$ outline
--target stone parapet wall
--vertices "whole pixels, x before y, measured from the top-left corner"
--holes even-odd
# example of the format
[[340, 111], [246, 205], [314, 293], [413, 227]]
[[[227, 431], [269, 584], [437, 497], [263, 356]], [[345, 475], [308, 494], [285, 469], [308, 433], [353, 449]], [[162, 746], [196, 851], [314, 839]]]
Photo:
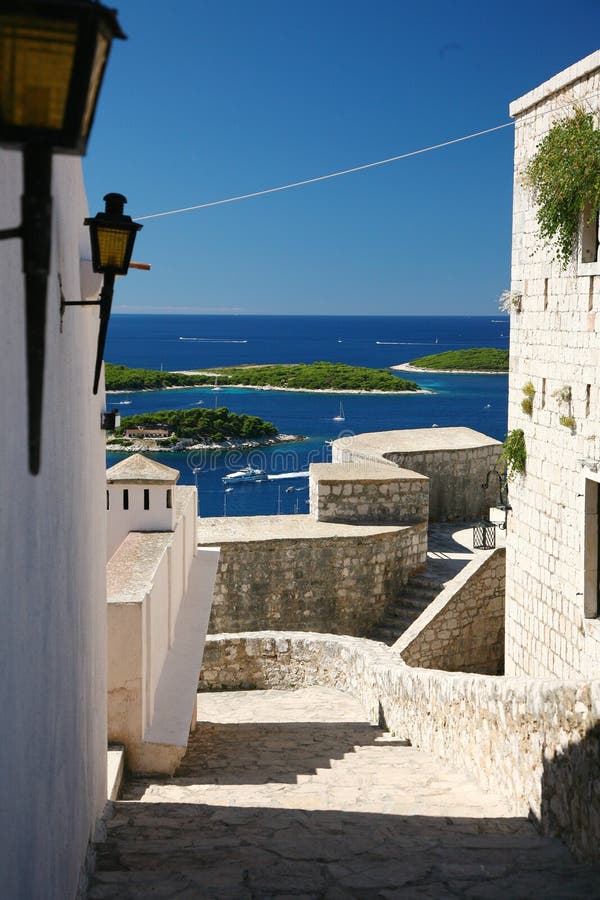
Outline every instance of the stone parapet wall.
[[424, 568], [427, 549], [427, 525], [372, 527], [318, 523], [309, 516], [282, 516], [199, 521], [200, 546], [219, 546], [221, 551], [209, 628], [210, 632], [255, 630], [266, 627], [351, 634], [363, 634], [371, 629], [412, 573]]
[[354, 465], [358, 473], [366, 467], [375, 463], [397, 466], [429, 478], [429, 517], [431, 521], [487, 518], [489, 507], [498, 505], [498, 480], [494, 475], [498, 466], [501, 450], [500, 442], [467, 428], [442, 428], [438, 429], [421, 429], [364, 434], [340, 439], [332, 444], [332, 462]]
[[499, 792], [510, 803], [515, 815], [532, 814], [543, 832], [561, 836], [582, 859], [600, 859], [600, 810], [597, 775], [600, 763], [600, 680], [565, 683], [448, 672], [408, 667], [395, 653], [370, 640], [321, 634], [264, 632], [210, 636], [206, 644], [200, 690], [255, 688], [293, 689], [311, 685], [329, 686], [348, 692], [361, 702], [372, 723], [380, 723], [415, 746], [468, 769], [483, 788]]
[[[540, 239], [536, 217], [537, 208], [531, 191], [523, 183], [523, 172], [553, 124], [569, 115], [577, 103], [587, 111], [600, 111], [600, 52], [596, 52], [511, 105], [515, 120], [515, 159], [513, 217], [512, 290], [522, 295], [520, 310], [511, 312], [509, 399], [509, 429], [523, 429], [527, 453], [527, 476], [514, 479], [510, 487], [511, 512], [507, 541], [506, 639], [506, 670], [509, 674], [564, 678], [585, 677], [599, 672], [593, 641], [586, 633], [586, 544], [597, 561], [597, 550], [589, 545], [597, 540], [588, 527], [585, 504], [590, 482], [599, 481], [596, 462], [600, 457], [600, 389], [598, 385], [598, 362], [600, 351], [600, 262], [582, 262], [581, 246], [576, 248], [566, 271], [553, 259], [554, 249]], [[530, 381], [535, 391], [531, 416], [522, 411], [523, 387]], [[560, 416], [573, 416], [574, 429], [560, 424]], [[590, 606], [597, 607], [597, 591], [594, 584]], [[570, 388], [570, 401], [555, 395]], [[600, 610], [589, 608], [587, 614], [597, 616]], [[593, 461], [589, 471], [584, 460]]]
[[415, 472], [376, 464], [361, 466], [360, 471], [355, 465], [339, 464], [312, 464], [310, 468], [310, 514], [319, 521], [367, 524], [405, 524], [419, 522], [427, 522], [429, 510], [429, 483], [427, 478]]
[[504, 604], [505, 582], [505, 551], [503, 547], [490, 551], [481, 551], [450, 583], [401, 636], [392, 647], [409, 666], [496, 675], [503, 674], [504, 665]]

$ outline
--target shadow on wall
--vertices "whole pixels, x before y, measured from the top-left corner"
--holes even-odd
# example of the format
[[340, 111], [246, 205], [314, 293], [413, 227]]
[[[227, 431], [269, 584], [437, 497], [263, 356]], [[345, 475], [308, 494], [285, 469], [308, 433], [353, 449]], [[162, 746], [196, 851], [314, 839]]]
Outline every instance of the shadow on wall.
[[[599, 859], [598, 838], [600, 831], [600, 724], [596, 724], [583, 735], [580, 741], [558, 748], [553, 756], [543, 759], [541, 812], [539, 819], [533, 812], [532, 817], [544, 833], [557, 835], [569, 845], [580, 859], [590, 861]], [[596, 888], [600, 890], [600, 879]]]

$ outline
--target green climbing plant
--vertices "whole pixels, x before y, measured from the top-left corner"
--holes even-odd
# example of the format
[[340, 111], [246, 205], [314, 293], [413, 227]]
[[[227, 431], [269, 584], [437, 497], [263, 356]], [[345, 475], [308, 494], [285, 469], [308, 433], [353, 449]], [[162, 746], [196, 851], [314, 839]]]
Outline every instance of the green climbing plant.
[[522, 429], [515, 429], [507, 434], [503, 443], [502, 456], [502, 460], [506, 465], [508, 478], [511, 479], [517, 474], [525, 474], [526, 468], [526, 449], [524, 433]]
[[521, 403], [522, 410], [528, 415], [531, 416], [533, 412], [533, 400], [536, 392], [533, 382], [529, 381], [523, 386], [522, 391], [524, 395], [525, 395]]
[[590, 224], [600, 209], [600, 129], [596, 127], [593, 115], [585, 112], [582, 108], [576, 107], [572, 116], [556, 123], [539, 144], [535, 155], [530, 161], [525, 171], [524, 183], [533, 188], [537, 205], [537, 218], [540, 236], [547, 242], [554, 242], [556, 249], [556, 257], [565, 269], [570, 260], [583, 214]]

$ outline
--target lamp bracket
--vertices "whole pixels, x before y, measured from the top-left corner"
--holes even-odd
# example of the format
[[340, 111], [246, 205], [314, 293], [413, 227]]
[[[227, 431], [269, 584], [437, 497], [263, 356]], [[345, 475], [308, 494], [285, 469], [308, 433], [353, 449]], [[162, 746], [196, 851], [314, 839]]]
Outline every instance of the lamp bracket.
[[14, 228], [0, 230], [0, 240], [15, 238], [23, 238], [23, 226], [21, 225]]

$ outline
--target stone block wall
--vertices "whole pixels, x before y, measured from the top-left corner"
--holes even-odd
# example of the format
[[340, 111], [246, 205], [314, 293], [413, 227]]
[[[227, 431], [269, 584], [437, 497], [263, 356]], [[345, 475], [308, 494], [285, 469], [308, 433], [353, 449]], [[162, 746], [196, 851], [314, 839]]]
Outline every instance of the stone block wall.
[[359, 700], [371, 722], [385, 724], [393, 733], [451, 763], [464, 765], [484, 788], [501, 793], [511, 805], [514, 815], [531, 815], [543, 832], [560, 836], [581, 859], [600, 860], [600, 808], [597, 776], [600, 765], [600, 681], [562, 682], [455, 673], [408, 667], [398, 656], [380, 644], [363, 639], [320, 634], [265, 632], [250, 634], [214, 635], [207, 640], [200, 689], [272, 688], [289, 689], [312, 685], [330, 686], [348, 692]]
[[361, 467], [359, 472], [354, 465], [336, 464], [312, 464], [310, 468], [310, 514], [319, 521], [356, 523], [403, 524], [428, 521], [429, 495], [429, 483], [427, 478], [415, 472], [376, 465]]
[[[597, 560], [598, 526], [586, 513], [586, 495], [598, 480], [597, 462], [600, 458], [600, 390], [598, 386], [598, 360], [600, 356], [600, 263], [581, 262], [581, 248], [577, 246], [566, 272], [553, 259], [553, 249], [543, 245], [538, 233], [534, 198], [522, 182], [523, 171], [554, 122], [571, 114], [575, 104], [582, 104], [587, 111], [600, 111], [600, 50], [511, 105], [511, 113], [515, 118], [515, 161], [512, 270], [512, 290], [522, 294], [521, 311], [511, 313], [509, 400], [509, 429], [524, 429], [527, 454], [527, 475], [515, 479], [510, 486], [511, 513], [507, 537], [506, 670], [509, 674], [569, 678], [598, 673], [595, 649], [600, 639], [596, 588], [585, 575], [592, 557]], [[531, 417], [521, 410], [524, 385], [530, 381], [535, 390]], [[574, 416], [574, 429], [561, 425], [560, 416]], [[562, 401], [556, 393], [566, 391], [572, 398]], [[596, 543], [586, 560], [586, 544]]]
[[394, 452], [387, 454], [387, 458], [398, 466], [410, 468], [428, 477], [430, 485], [429, 507], [431, 521], [459, 519], [472, 520], [488, 516], [489, 507], [498, 505], [498, 483], [496, 477], [489, 477], [487, 490], [482, 489], [489, 472], [497, 470], [501, 447], [497, 442], [486, 446], [471, 448], [467, 451], [451, 449], [410, 453]]
[[494, 475], [498, 466], [501, 450], [500, 442], [467, 428], [420, 429], [363, 434], [340, 439], [333, 443], [332, 458], [334, 463], [354, 466], [357, 480], [374, 465], [390, 467], [394, 465], [429, 478], [429, 517], [431, 521], [456, 520], [470, 520], [487, 517], [489, 508], [498, 505], [498, 480]]
[[505, 582], [505, 551], [503, 547], [490, 551], [482, 551], [465, 567], [401, 636], [392, 647], [409, 666], [496, 675], [503, 674], [504, 665], [504, 604]]
[[[359, 635], [369, 630], [412, 573], [424, 568], [427, 549], [427, 525], [370, 528], [316, 523], [310, 516], [268, 517], [269, 538], [259, 539], [262, 516], [237, 520], [239, 534], [236, 539], [226, 538], [224, 531], [211, 536], [210, 520], [201, 520], [200, 537], [201, 546], [219, 545], [221, 551], [209, 628], [209, 632], [240, 631], [274, 628], [341, 633]], [[226, 524], [216, 527], [226, 529]]]

